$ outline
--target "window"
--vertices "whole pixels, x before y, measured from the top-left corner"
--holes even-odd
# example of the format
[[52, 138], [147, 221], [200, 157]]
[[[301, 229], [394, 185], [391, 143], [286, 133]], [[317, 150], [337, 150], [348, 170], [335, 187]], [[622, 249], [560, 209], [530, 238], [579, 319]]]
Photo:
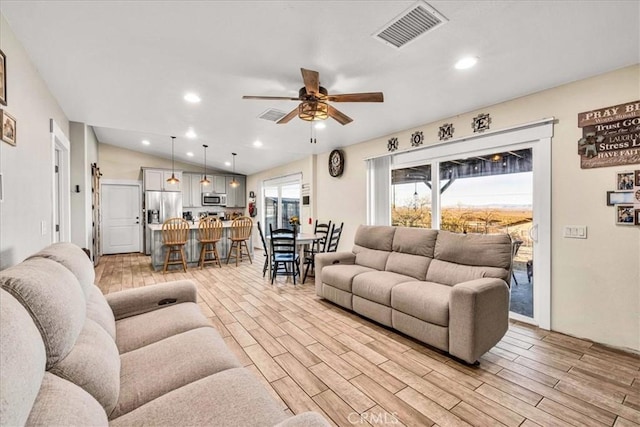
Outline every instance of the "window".
[[264, 209], [264, 215], [265, 233], [269, 233], [269, 225], [274, 229], [279, 228], [290, 228], [289, 219], [295, 216], [300, 218], [301, 194], [301, 174], [298, 174], [290, 176], [263, 181]]

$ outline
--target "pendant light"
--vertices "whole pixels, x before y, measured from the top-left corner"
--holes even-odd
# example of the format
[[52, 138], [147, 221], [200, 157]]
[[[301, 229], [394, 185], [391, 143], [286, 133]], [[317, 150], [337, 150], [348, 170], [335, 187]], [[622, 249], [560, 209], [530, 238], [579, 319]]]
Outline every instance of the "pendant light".
[[204, 150], [204, 170], [202, 179], [200, 182], [200, 184], [207, 186], [211, 183], [210, 182], [207, 178], [206, 173], [206, 153], [208, 146], [209, 145], [203, 144]]
[[[236, 179], [234, 175], [232, 178], [232, 180], [229, 184], [231, 187], [235, 188], [239, 186], [241, 184]], [[232, 153], [233, 159], [233, 172], [235, 176], [235, 155], [236, 157], [237, 153]]]
[[175, 136], [171, 136], [172, 142], [172, 173], [171, 178], [167, 179], [167, 183], [172, 184], [176, 184], [180, 182], [178, 178], [175, 177], [174, 158], [174, 148]]

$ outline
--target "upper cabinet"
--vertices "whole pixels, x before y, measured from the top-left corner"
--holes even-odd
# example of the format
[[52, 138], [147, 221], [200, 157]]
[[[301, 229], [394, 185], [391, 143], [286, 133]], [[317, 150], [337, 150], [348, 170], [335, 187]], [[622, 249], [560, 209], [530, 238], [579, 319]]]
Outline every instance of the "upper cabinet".
[[168, 170], [152, 169], [144, 169], [144, 191], [181, 191], [182, 189], [181, 183], [182, 179], [182, 171], [175, 171], [175, 176], [180, 182], [173, 184], [168, 183], [167, 181], [172, 175], [172, 171]]
[[183, 207], [187, 207], [191, 208], [196, 207], [201, 207], [200, 182], [202, 175], [198, 174], [187, 173], [183, 173], [182, 188], [182, 195]]
[[207, 179], [211, 182], [207, 185], [201, 185], [201, 193], [215, 193], [222, 194], [226, 193], [226, 185], [225, 176], [221, 175], [207, 175]]
[[[226, 185], [227, 203], [226, 207], [233, 208], [242, 207], [246, 206], [246, 176], [226, 176]], [[234, 177], [239, 183], [238, 187], [233, 187], [230, 185], [233, 179]]]

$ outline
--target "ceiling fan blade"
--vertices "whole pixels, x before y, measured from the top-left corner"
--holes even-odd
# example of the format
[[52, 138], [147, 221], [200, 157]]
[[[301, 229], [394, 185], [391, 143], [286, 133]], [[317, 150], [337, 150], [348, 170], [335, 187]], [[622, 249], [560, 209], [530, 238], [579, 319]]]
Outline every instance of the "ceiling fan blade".
[[383, 92], [372, 92], [370, 93], [363, 93], [343, 94], [329, 95], [328, 100], [332, 102], [384, 102]]
[[243, 96], [242, 99], [249, 99], [270, 100], [289, 100], [298, 101], [301, 99], [297, 98], [289, 97], [268, 96]]
[[298, 115], [298, 107], [295, 108], [295, 109], [290, 112], [285, 116], [279, 120], [278, 119], [277, 124], [285, 124], [289, 122], [291, 120]]
[[301, 67], [301, 71], [306, 91], [308, 95], [319, 94], [319, 72], [302, 68]]
[[328, 112], [329, 116], [333, 118], [340, 123], [340, 124], [345, 125], [353, 121], [352, 119], [343, 113], [336, 109], [330, 105], [328, 107]]

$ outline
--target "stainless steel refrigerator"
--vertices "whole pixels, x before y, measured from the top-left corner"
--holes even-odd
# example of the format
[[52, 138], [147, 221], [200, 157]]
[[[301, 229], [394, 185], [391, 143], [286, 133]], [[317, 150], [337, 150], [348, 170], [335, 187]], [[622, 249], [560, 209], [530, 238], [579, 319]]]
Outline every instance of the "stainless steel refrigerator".
[[[161, 224], [166, 220], [173, 217], [177, 217], [182, 218], [182, 192], [145, 191], [145, 222], [149, 222], [149, 212], [153, 210], [159, 210], [159, 223]], [[145, 241], [145, 254], [150, 255], [150, 234], [145, 224], [144, 230], [145, 234], [144, 243]]]

